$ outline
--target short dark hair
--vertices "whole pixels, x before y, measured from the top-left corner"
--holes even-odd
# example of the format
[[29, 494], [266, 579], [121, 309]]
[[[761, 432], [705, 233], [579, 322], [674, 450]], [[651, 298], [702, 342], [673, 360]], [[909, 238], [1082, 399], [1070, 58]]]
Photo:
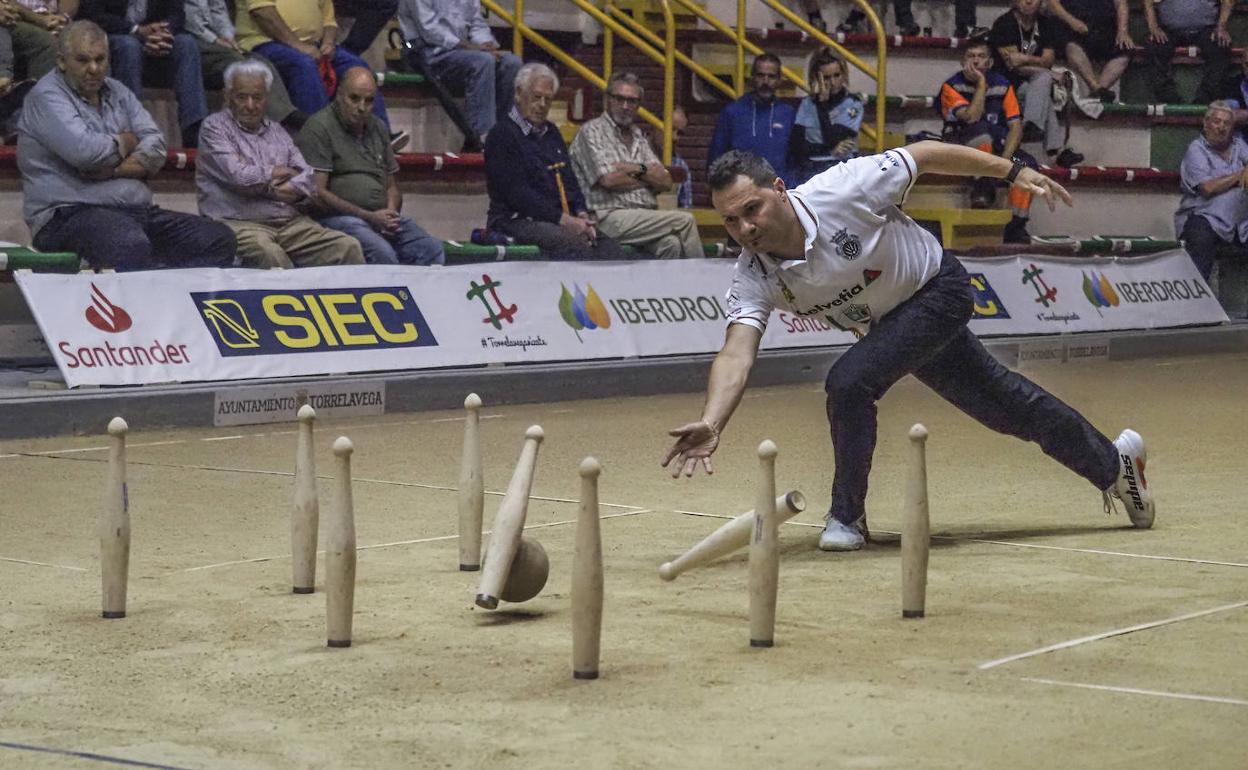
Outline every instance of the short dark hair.
[[745, 176], [758, 186], [767, 187], [773, 184], [778, 175], [766, 159], [751, 152], [736, 150], [732, 150], [719, 157], [711, 164], [708, 174], [708, 181], [712, 192], [720, 191], [732, 185], [739, 176]]
[[751, 74], [757, 70], [759, 64], [765, 62], [775, 64], [778, 68], [782, 68], [782, 63], [779, 57], [771, 53], [765, 52], [756, 56], [751, 67]]
[[991, 55], [993, 52], [992, 47], [987, 39], [982, 37], [975, 37], [970, 39], [964, 50], [963, 55], [964, 56], [972, 50], [977, 49], [984, 49]]

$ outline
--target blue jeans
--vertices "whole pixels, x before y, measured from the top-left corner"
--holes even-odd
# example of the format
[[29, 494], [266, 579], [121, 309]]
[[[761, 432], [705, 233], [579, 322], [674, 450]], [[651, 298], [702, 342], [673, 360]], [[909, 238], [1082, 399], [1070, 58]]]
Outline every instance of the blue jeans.
[[1000, 364], [967, 327], [974, 303], [967, 272], [955, 258], [945, 254], [939, 273], [907, 300], [877, 321], [871, 331], [843, 354], [832, 366], [826, 379], [827, 413], [831, 428], [835, 465], [830, 514], [838, 521], [848, 525], [865, 515], [865, 500], [877, 431], [877, 402], [901, 377], [911, 374], [961, 411], [992, 430], [1038, 444], [1045, 453], [1104, 491], [1116, 482], [1120, 465], [1114, 444], [1076, 411], [1023, 376]]
[[109, 268], [125, 271], [159, 268], [230, 267], [234, 261], [236, 241], [233, 233], [228, 226], [207, 218], [162, 209], [158, 207], [113, 207], [89, 205], [73, 205], [58, 208], [53, 217], [34, 236], [33, 245], [41, 251], [72, 251], [96, 269]]
[[198, 41], [193, 35], [181, 33], [174, 36], [171, 52], [168, 57], [151, 57], [144, 54], [142, 41], [134, 35], [109, 35], [110, 63], [110, 75], [121, 82], [138, 97], [142, 98], [143, 80], [166, 86], [171, 80], [177, 101], [179, 126], [184, 130], [201, 122], [209, 113], [203, 82]]
[[390, 235], [382, 235], [375, 230], [363, 219], [347, 215], [333, 215], [319, 220], [322, 225], [348, 234], [356, 238], [362, 246], [366, 263], [391, 265], [402, 264], [424, 266], [445, 264], [445, 254], [442, 242], [427, 233], [408, 217], [401, 216], [398, 231]]
[[477, 135], [482, 137], [492, 128], [496, 121], [504, 118], [510, 110], [514, 99], [514, 80], [523, 62], [512, 53], [502, 53], [497, 59], [492, 53], [457, 49], [429, 57], [429, 66], [432, 74], [453, 91], [463, 90], [470, 124]]
[[[330, 96], [327, 92], [319, 70], [318, 61], [290, 47], [278, 42], [270, 42], [255, 46], [254, 52], [266, 58], [276, 67], [284, 82], [295, 107], [304, 112], [315, 113], [330, 103]], [[370, 68], [362, 59], [339, 46], [335, 49], [331, 62], [334, 71], [340, 79], [346, 70], [355, 67]], [[374, 100], [372, 111], [386, 126], [390, 125], [382, 97], [379, 91]]]

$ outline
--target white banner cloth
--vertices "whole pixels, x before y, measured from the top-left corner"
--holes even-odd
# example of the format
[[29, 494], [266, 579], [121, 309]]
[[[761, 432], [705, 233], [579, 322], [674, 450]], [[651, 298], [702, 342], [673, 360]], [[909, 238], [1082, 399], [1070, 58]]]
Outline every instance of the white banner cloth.
[[[388, 266], [309, 268], [285, 271], [201, 269], [66, 275], [17, 272], [17, 281], [68, 385], [120, 385], [430, 368], [505, 362], [561, 361], [716, 352], [724, 339], [725, 299], [734, 263], [725, 259], [616, 263], [506, 262], [435, 268]], [[971, 274], [977, 309], [971, 329], [982, 336], [1160, 327], [1225, 322], [1227, 318], [1184, 252], [1175, 251], [1144, 258], [1070, 259], [1015, 257], [963, 260]], [[764, 348], [847, 345], [856, 339], [822, 319], [775, 312], [763, 341]]]

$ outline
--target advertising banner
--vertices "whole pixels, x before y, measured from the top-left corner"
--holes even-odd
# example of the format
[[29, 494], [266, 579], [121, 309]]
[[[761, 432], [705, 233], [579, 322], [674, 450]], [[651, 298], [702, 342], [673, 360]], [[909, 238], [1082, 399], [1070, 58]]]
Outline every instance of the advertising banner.
[[[68, 386], [226, 380], [505, 363], [581, 360], [716, 352], [724, 339], [726, 294], [735, 264], [729, 260], [681, 260], [622, 263], [508, 262], [434, 268], [391, 266], [309, 268], [284, 271], [199, 269], [70, 275], [17, 273], [17, 280]], [[1184, 253], [1171, 252], [1142, 259], [1032, 259], [1024, 257], [966, 260], [976, 301], [972, 330], [981, 335], [1054, 333], [1215, 323], [1227, 318]], [[764, 348], [848, 345], [856, 339], [819, 317], [775, 312], [763, 341]]]

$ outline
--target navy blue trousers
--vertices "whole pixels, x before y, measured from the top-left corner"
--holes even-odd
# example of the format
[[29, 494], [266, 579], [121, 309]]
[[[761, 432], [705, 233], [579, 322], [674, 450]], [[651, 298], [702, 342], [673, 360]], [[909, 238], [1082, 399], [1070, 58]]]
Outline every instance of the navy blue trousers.
[[830, 513], [840, 522], [848, 524], [865, 515], [865, 500], [877, 432], [877, 401], [903, 376], [911, 374], [969, 416], [993, 430], [1038, 444], [1048, 455], [1104, 491], [1115, 483], [1118, 473], [1118, 455], [1112, 441], [1095, 429], [1082, 415], [1023, 376], [998, 363], [967, 327], [974, 304], [967, 272], [955, 258], [945, 254], [939, 273], [913, 296], [882, 318], [870, 332], [844, 353], [831, 368], [826, 379], [827, 409], [836, 460]]

